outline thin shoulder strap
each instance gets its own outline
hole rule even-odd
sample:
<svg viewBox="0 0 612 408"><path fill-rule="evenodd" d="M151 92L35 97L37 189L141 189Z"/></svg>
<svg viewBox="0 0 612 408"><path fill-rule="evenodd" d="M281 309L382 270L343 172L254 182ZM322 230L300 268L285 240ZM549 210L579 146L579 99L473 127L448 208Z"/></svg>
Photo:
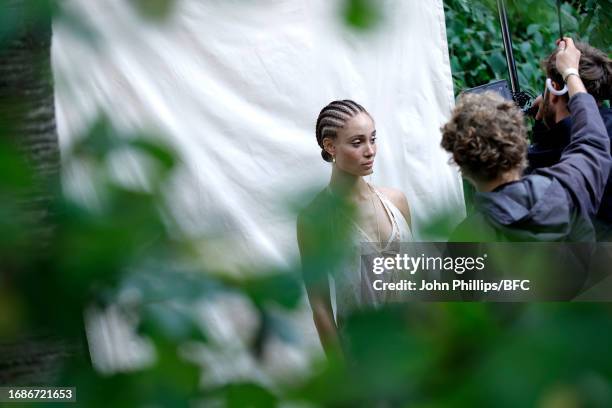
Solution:
<svg viewBox="0 0 612 408"><path fill-rule="evenodd" d="M394 212L390 210L389 203L390 203L388 199L380 192L373 185L369 184L372 189L380 200L387 215L391 221L392 223L392 229L395 231L397 227L398 229L397 222Z"/></svg>

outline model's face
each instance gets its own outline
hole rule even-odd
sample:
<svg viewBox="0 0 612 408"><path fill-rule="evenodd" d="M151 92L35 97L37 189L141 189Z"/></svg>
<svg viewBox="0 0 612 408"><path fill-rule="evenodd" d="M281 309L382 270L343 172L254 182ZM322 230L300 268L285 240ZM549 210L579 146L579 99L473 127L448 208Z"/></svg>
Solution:
<svg viewBox="0 0 612 408"><path fill-rule="evenodd" d="M377 150L376 143L376 131L374 123L368 114L364 113L359 113L345 123L344 127L338 129L336 138L332 141L334 150L333 154L336 160L335 164L340 170L356 176L363 176L373 173L374 158Z"/></svg>

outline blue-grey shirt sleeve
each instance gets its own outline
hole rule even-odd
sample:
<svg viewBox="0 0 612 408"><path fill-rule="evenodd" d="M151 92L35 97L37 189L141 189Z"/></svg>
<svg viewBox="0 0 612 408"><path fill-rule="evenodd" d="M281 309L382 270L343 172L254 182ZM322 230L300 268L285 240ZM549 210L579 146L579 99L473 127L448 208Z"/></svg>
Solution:
<svg viewBox="0 0 612 408"><path fill-rule="evenodd" d="M568 104L572 119L571 141L563 152L559 163L550 167L539 169L534 172L556 178L568 193L577 209L581 212L593 216L597 212L610 169L611 162L610 151L610 142L603 122L596 103L593 97L586 93L578 93L571 98Z"/></svg>

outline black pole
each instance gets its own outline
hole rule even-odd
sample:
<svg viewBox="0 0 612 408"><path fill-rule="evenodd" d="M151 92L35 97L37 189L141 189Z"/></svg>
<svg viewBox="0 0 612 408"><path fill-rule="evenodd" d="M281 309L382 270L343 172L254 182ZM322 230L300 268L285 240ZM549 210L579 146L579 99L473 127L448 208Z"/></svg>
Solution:
<svg viewBox="0 0 612 408"><path fill-rule="evenodd" d="M563 31L561 17L561 0L557 0L557 4L558 22L560 35L559 39L563 39Z"/></svg>
<svg viewBox="0 0 612 408"><path fill-rule="evenodd" d="M497 0L497 2L500 20L504 47L510 80L511 89L514 96L515 95L520 92L520 88L518 78L512 47L512 42L509 29L506 9L504 0Z"/></svg>

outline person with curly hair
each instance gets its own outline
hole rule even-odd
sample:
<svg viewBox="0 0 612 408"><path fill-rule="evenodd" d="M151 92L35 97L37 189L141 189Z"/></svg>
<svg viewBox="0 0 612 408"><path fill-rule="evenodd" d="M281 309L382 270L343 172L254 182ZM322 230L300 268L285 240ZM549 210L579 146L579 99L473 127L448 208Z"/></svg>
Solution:
<svg viewBox="0 0 612 408"><path fill-rule="evenodd" d="M524 241L594 241L595 233L591 218L597 212L611 165L610 142L595 99L587 92L578 69L581 54L570 37L559 41L555 61L556 70L561 73L568 88L569 99L568 106L572 119L571 139L557 164L536 170L531 175L523 176L527 161L526 129L523 116L514 104L493 93L464 95L457 104L449 121L442 129L442 147L452 154L452 159L459 167L464 177L474 185L477 191L474 198L475 211L458 226L451 237L451 241L477 242Z"/></svg>
<svg viewBox="0 0 612 408"><path fill-rule="evenodd" d="M537 168L548 167L558 163L564 150L570 142L572 120L568 107L569 97L564 89L564 81L561 74L557 69L555 63L557 50L548 56L542 64L547 77L547 82L544 94L536 99L534 106L537 110L536 121L532 130L532 143L528 148L528 156L529 166L526 172L530 173ZM594 97L598 105L600 113L607 129L608 136L612 141L612 109L604 105L604 101L612 99L612 61L604 52L585 43L577 43L576 46L581 53L578 71L588 93ZM612 177L608 177L607 183L600 206L594 221L598 241L612 241Z"/></svg>

